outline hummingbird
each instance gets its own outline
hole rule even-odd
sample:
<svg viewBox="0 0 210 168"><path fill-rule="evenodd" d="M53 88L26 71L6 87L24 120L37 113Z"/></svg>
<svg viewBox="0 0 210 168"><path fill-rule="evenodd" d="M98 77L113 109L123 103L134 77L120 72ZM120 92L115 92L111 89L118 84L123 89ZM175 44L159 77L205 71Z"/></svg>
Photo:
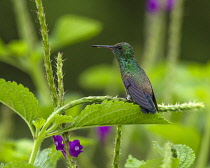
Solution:
<svg viewBox="0 0 210 168"><path fill-rule="evenodd" d="M127 95L127 99L129 99L133 100L136 104L140 105L141 109L143 113L150 113L154 114L158 109L157 103L156 100L151 83L145 72L138 64L135 58L134 57L134 51L131 45L125 42L121 42L114 45L92 45L92 47L104 48L108 48L109 49L113 52L118 62L120 68L121 76Z"/></svg>

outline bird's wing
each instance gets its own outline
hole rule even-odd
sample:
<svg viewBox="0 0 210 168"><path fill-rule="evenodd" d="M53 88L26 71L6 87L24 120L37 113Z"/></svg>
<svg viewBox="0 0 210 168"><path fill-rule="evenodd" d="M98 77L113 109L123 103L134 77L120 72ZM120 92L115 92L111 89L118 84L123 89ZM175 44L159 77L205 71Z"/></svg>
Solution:
<svg viewBox="0 0 210 168"><path fill-rule="evenodd" d="M158 107L156 99L152 88L152 99L157 111L158 111Z"/></svg>
<svg viewBox="0 0 210 168"><path fill-rule="evenodd" d="M134 101L138 104L143 108L148 109L150 109L154 107L153 104L152 105L148 99L149 96L151 99L150 95L143 91L141 87L135 82L135 80L129 77L129 78L124 79L124 85L128 93Z"/></svg>

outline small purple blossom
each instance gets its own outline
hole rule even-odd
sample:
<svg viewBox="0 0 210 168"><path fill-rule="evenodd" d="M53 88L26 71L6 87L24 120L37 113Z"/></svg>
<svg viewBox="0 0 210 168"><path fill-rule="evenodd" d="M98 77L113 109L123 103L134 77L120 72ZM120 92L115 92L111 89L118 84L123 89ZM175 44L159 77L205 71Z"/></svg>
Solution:
<svg viewBox="0 0 210 168"><path fill-rule="evenodd" d="M82 152L84 151L81 151L83 147L84 146L80 145L80 141L78 140L73 140L75 141L70 142L72 141L69 141L69 154L74 157L78 157L78 155ZM66 152L64 148L63 139L61 136L57 135L55 136L53 136L55 147L56 145L56 150L60 150L66 158Z"/></svg>
<svg viewBox="0 0 210 168"><path fill-rule="evenodd" d="M78 157L78 156L82 151L83 153L82 149L83 147L84 146L80 145L80 141L79 140L75 140L73 141L69 141L69 145L70 147L69 151L70 155L74 157Z"/></svg>
<svg viewBox="0 0 210 168"><path fill-rule="evenodd" d="M172 10L173 10L173 9L175 5L175 0L165 0L165 4L159 0L147 0L146 7L147 11L152 14L154 14L158 12L162 9L163 10L165 10L169 12Z"/></svg>
<svg viewBox="0 0 210 168"><path fill-rule="evenodd" d="M62 137L58 135L54 136L53 136L55 147L56 145L56 150L64 150L64 146Z"/></svg>
<svg viewBox="0 0 210 168"><path fill-rule="evenodd" d="M63 138L61 136L57 135L55 136L53 136L55 147L56 145L56 150L61 150L61 151L66 158L66 153L64 149Z"/></svg>
<svg viewBox="0 0 210 168"><path fill-rule="evenodd" d="M146 7L148 12L151 13L155 13L159 11L160 9L160 0L147 0L147 2Z"/></svg>
<svg viewBox="0 0 210 168"><path fill-rule="evenodd" d="M103 126L101 127L97 127L96 130L97 128L97 132L100 142L104 143L108 135L110 134L111 130L111 126Z"/></svg>

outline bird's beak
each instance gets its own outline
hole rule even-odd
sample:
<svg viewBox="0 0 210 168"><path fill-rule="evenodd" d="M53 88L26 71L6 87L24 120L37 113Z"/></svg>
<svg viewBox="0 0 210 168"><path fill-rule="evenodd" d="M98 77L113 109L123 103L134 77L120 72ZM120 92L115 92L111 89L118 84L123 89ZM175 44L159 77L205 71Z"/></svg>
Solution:
<svg viewBox="0 0 210 168"><path fill-rule="evenodd" d="M113 46L109 45L92 45L92 47L103 48L113 49Z"/></svg>

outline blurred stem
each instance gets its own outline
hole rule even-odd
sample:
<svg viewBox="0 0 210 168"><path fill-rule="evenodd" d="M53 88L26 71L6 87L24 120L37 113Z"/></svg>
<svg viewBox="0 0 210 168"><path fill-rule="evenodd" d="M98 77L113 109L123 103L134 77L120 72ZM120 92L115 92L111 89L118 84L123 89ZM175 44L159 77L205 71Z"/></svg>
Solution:
<svg viewBox="0 0 210 168"><path fill-rule="evenodd" d="M15 14L17 22L18 30L20 36L27 44L29 48L29 52L30 51L35 48L37 43L37 39L35 31L31 20L29 12L28 13L27 7L26 0L12 0L12 1L14 5Z"/></svg>
<svg viewBox="0 0 210 168"><path fill-rule="evenodd" d="M30 69L30 75L37 89L39 99L41 104L44 105L49 105L50 103L50 99L49 90L46 83L46 78L45 80L43 69L40 63L35 63L37 64L33 64L33 66L29 67Z"/></svg>
<svg viewBox="0 0 210 168"><path fill-rule="evenodd" d="M165 21L164 23L165 17L164 18L164 13L162 10L155 13L152 13L146 12L146 17L145 35L145 41L146 41L144 46L143 61L142 65L145 69L150 70L151 70L154 65L156 64L157 56L158 56L163 54L163 44L164 36L163 38L164 33L162 33L165 26Z"/></svg>
<svg viewBox="0 0 210 168"><path fill-rule="evenodd" d="M205 123L204 134L200 144L201 144L201 145L197 161L196 162L196 166L194 167L199 168L203 168L207 166L208 160L210 153L209 155L210 139L210 115L209 111L210 107L208 108L206 108L208 112L207 115Z"/></svg>
<svg viewBox="0 0 210 168"><path fill-rule="evenodd" d="M48 35L48 31L46 21L44 10L42 3L42 0L35 0L36 5L38 12L37 10L37 14L41 28L41 33L43 41L44 57L44 62L46 73L48 84L49 90L50 88L51 97L53 102L53 106L56 107L57 107L57 93L56 86L54 80L53 72L50 57L50 47Z"/></svg>
<svg viewBox="0 0 210 168"><path fill-rule="evenodd" d="M166 66L165 85L165 89L163 94L164 100L164 102L170 102L172 98L173 86L174 86L175 78L176 75L175 74L176 66L179 54L180 54L180 48L181 34L182 20L183 12L184 0L178 0L174 1L176 2L173 10L171 11L170 16L169 34L168 49L168 56L166 62Z"/></svg>
<svg viewBox="0 0 210 168"><path fill-rule="evenodd" d="M116 137L115 142L114 155L113 164L113 168L119 168L120 153L121 144L122 136L122 126L120 125L117 126Z"/></svg>
<svg viewBox="0 0 210 168"><path fill-rule="evenodd" d="M28 47L27 60L26 62L22 62L20 67L18 68L28 73L29 73L37 89L38 95L42 104L49 104L49 95L48 90L45 79L44 74L42 70L42 68L39 63L34 64L33 62L35 61L29 59L33 58L29 55L33 52L37 45L37 38L35 30L28 11L27 8L26 0L12 0L14 7L15 14L17 22L18 30L21 39L26 42L26 43ZM15 62L14 65L16 64Z"/></svg>

